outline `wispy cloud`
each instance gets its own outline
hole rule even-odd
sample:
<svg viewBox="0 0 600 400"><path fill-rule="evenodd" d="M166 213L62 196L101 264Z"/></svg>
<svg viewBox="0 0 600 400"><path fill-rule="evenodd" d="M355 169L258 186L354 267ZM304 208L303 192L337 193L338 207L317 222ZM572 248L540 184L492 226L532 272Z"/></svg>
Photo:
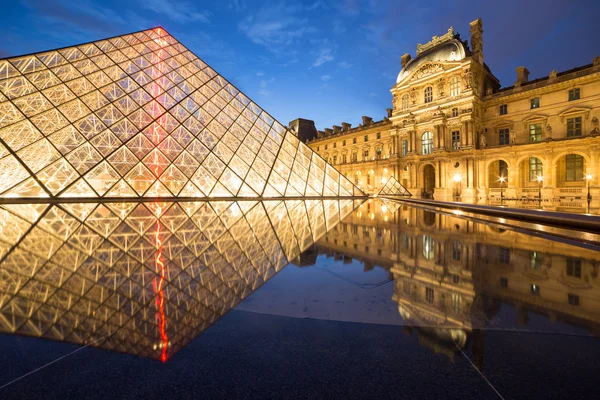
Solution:
<svg viewBox="0 0 600 400"><path fill-rule="evenodd" d="M318 67L326 63L334 60L333 51L333 49L326 47L327 48L322 48L317 52L317 56L315 60L312 65L314 67Z"/></svg>
<svg viewBox="0 0 600 400"><path fill-rule="evenodd" d="M206 23L210 22L209 18L212 14L207 11L200 11L195 7L194 3L184 1L162 0L141 0L140 3L142 7L165 16L173 21L181 23L190 22L197 22Z"/></svg>
<svg viewBox="0 0 600 400"><path fill-rule="evenodd" d="M342 61L337 64L339 68L346 69L352 68L353 64L349 63L346 61Z"/></svg>
<svg viewBox="0 0 600 400"><path fill-rule="evenodd" d="M271 83L275 81L275 80L276 79L273 78L269 79L264 79L260 81L258 94L267 97L271 95L271 93L268 89L268 87Z"/></svg>
<svg viewBox="0 0 600 400"><path fill-rule="evenodd" d="M330 80L332 78L328 75L323 75L319 78L323 81L326 82Z"/></svg>
<svg viewBox="0 0 600 400"><path fill-rule="evenodd" d="M260 71L258 71L257 73L256 71L256 76L259 77L260 77L264 76L264 72Z"/></svg>
<svg viewBox="0 0 600 400"><path fill-rule="evenodd" d="M282 46L288 46L308 33L316 32L316 28L310 25L308 18L299 16L303 8L295 3L287 3L285 2L275 3L270 2L263 5L255 14L247 16L239 24L239 28L252 42L263 45L276 52L280 50Z"/></svg>
<svg viewBox="0 0 600 400"><path fill-rule="evenodd" d="M238 12L245 10L247 6L245 0L230 0L227 7L229 9Z"/></svg>

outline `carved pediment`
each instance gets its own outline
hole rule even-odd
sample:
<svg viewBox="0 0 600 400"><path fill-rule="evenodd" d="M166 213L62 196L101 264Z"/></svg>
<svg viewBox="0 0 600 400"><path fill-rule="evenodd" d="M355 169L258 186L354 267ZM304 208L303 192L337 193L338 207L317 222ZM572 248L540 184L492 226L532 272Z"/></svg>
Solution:
<svg viewBox="0 0 600 400"><path fill-rule="evenodd" d="M497 134L499 130L499 129L506 128L514 128L514 122L510 120L502 119L493 124L492 127L493 131Z"/></svg>
<svg viewBox="0 0 600 400"><path fill-rule="evenodd" d="M564 119L573 116L581 115L582 114L584 115L584 119L589 119L589 116L591 109L590 107L571 107L558 114L560 118L560 122L564 124Z"/></svg>
<svg viewBox="0 0 600 400"><path fill-rule="evenodd" d="M426 76L432 75L439 72L443 72L444 70L443 66L438 63L427 63L415 71L411 76L410 81L418 80Z"/></svg>
<svg viewBox="0 0 600 400"><path fill-rule="evenodd" d="M547 115L539 114L535 114L529 116L522 120L523 124L526 129L529 124L537 123L541 123L545 127L548 117Z"/></svg>

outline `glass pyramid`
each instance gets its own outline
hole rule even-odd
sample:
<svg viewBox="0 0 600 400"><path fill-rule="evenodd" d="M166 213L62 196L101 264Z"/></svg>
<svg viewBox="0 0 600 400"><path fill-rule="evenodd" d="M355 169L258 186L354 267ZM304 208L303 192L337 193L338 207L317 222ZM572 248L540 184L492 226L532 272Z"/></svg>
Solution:
<svg viewBox="0 0 600 400"><path fill-rule="evenodd" d="M412 194L399 182L394 178L396 177L391 176L379 192L378 195L399 196L412 196Z"/></svg>
<svg viewBox="0 0 600 400"><path fill-rule="evenodd" d="M283 126L160 27L149 30L57 50L0 60L0 197L51 198L244 197L365 196L360 190Z"/></svg>
<svg viewBox="0 0 600 400"><path fill-rule="evenodd" d="M249 201L162 202L35 204L0 205L0 332L52 339L166 360L255 290L336 225L358 205L358 200L348 199L287 200Z"/></svg>

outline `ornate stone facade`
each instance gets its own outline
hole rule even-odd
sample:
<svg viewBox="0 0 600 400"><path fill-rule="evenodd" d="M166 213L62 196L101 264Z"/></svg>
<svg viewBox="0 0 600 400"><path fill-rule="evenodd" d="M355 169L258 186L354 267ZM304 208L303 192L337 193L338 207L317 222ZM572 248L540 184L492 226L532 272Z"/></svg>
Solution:
<svg viewBox="0 0 600 400"><path fill-rule="evenodd" d="M419 45L415 59L408 54L402 56L402 68L392 89L393 109L387 119L376 124L325 135L309 143L311 147L334 163L337 168L367 191L373 193L378 191L384 178L391 174L417 197L478 203L499 204L502 196L506 205L539 207L552 210L586 212L588 187L592 198L590 205L593 213L600 212L600 63L596 62L564 72L552 71L548 77L529 81L529 71L524 67L517 67L517 79L514 86L501 88L500 83L483 60L483 31L481 19L470 23L471 48L453 30L425 45ZM367 145L361 136L379 134L378 142L368 141L369 156L355 160L331 157L344 141L352 143L358 138L359 150ZM382 145L381 158L374 157L376 142ZM370 173L375 179L364 178Z"/></svg>

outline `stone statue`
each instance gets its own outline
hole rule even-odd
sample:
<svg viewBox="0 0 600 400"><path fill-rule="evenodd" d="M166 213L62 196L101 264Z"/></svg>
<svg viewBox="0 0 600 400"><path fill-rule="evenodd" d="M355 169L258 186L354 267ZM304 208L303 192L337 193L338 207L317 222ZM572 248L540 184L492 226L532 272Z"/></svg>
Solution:
<svg viewBox="0 0 600 400"><path fill-rule="evenodd" d="M509 136L510 142L510 144L515 144L516 142L516 135L514 131L514 128L510 128Z"/></svg>
<svg viewBox="0 0 600 400"><path fill-rule="evenodd" d="M482 132L481 131L479 138L479 142L480 148L484 148L487 147L487 142L485 134Z"/></svg>
<svg viewBox="0 0 600 400"><path fill-rule="evenodd" d="M462 77L463 81L463 86L465 89L466 90L471 88L472 74L470 70L470 69L464 73Z"/></svg>
<svg viewBox="0 0 600 400"><path fill-rule="evenodd" d="M595 116L591 119L592 129L591 134L600 134L599 124L600 125L599 119Z"/></svg>
<svg viewBox="0 0 600 400"><path fill-rule="evenodd" d="M550 124L545 125L545 129L543 135L543 140L551 140L552 138L552 128Z"/></svg>
<svg viewBox="0 0 600 400"><path fill-rule="evenodd" d="M445 80L444 78L440 78L437 82L437 85L438 93L440 97L444 97L445 95L444 86L445 88Z"/></svg>
<svg viewBox="0 0 600 400"><path fill-rule="evenodd" d="M417 94L417 90L416 88L412 88L410 92L410 96L412 105L415 105L416 103Z"/></svg>

